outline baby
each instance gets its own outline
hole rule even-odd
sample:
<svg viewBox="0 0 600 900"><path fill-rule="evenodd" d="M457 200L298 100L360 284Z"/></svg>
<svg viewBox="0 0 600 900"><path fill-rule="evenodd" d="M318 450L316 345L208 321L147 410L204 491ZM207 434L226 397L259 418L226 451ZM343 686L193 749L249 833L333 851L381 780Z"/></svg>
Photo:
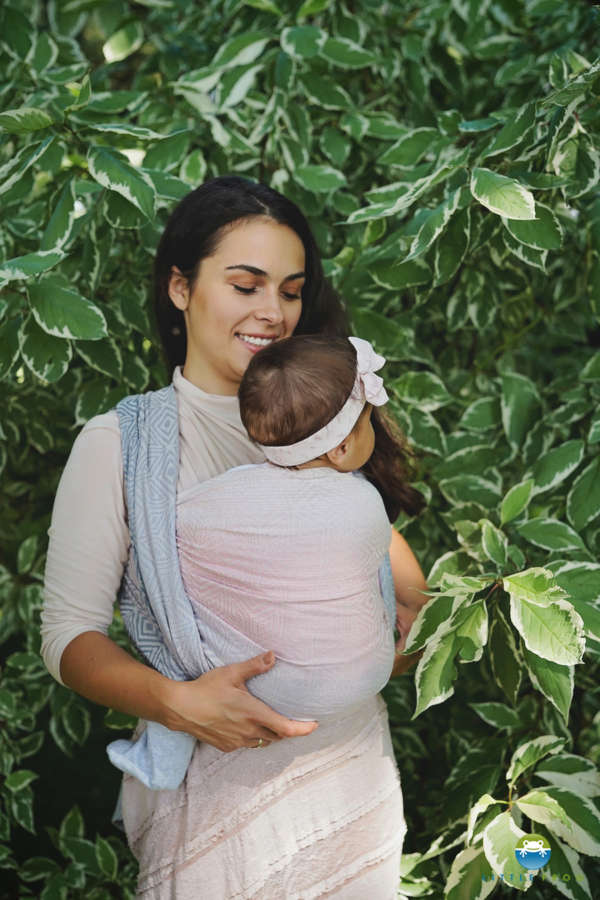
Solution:
<svg viewBox="0 0 600 900"><path fill-rule="evenodd" d="M379 418L372 424L375 409L389 400L381 378L374 374L385 362L364 339L305 335L274 342L252 357L239 388L240 415L248 434L266 454L266 463L239 466L179 494L177 502L177 547L183 583L194 613L208 663L216 668L272 650L277 660L269 670L247 681L248 690L276 711L297 720L320 721L344 713L378 693L389 679L394 663L395 602L388 555L392 524L401 508L415 509L420 496L405 483L403 464L404 447ZM111 760L152 787L167 787L163 780L147 779L138 760L149 748L136 747L137 762L123 762L121 740L108 747ZM194 738L149 722L147 739L187 741L190 757Z"/></svg>

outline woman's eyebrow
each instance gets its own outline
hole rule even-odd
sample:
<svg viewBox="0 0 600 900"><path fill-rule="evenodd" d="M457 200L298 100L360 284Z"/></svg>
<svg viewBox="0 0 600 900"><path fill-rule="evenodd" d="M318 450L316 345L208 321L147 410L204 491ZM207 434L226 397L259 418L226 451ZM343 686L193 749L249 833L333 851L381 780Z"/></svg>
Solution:
<svg viewBox="0 0 600 900"><path fill-rule="evenodd" d="M226 267L226 270L233 269L241 269L256 275L267 276L266 272L258 268L244 264L240 264L238 265L230 266ZM306 277L303 271L288 275L283 281L287 281Z"/></svg>

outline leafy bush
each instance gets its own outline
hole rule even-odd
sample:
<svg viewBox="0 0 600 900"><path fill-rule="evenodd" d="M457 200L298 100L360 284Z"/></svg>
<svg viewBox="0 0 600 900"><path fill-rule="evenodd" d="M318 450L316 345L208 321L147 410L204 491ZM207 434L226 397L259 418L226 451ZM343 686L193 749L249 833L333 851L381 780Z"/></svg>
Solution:
<svg viewBox="0 0 600 900"><path fill-rule="evenodd" d="M353 328L386 356L390 405L422 457L418 485L429 501L426 512L397 522L428 574L432 595L410 631L408 647L425 651L413 676L396 679L385 688L409 821L400 894L464 900L528 888L530 897L592 898L590 885L599 883L600 671L600 202L598 10L582 0L439 0L344 5L320 0L228 0L196 5L174 0L51 0L46 5L31 0L0 10L3 111L0 115L0 374L5 384L0 459L3 472L0 640L6 653L0 686L0 867L5 869L0 897L132 897L135 887L135 860L107 822L119 780L105 759L106 727L127 728L128 718L102 711L52 681L39 658L39 622L46 536L55 487L78 428L127 394L160 387L167 381L147 313L152 253L171 205L208 176L233 172L269 182L299 204L311 221L332 280L350 308ZM530 882L520 880L514 845L529 830L547 837L551 860ZM80 811L96 801L95 840L86 838ZM128 646L117 614L110 636Z"/></svg>

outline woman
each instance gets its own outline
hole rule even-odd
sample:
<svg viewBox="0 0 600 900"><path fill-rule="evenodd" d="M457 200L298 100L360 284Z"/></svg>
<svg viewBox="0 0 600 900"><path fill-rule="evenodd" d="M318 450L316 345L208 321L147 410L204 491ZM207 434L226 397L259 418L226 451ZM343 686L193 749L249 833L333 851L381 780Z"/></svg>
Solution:
<svg viewBox="0 0 600 900"><path fill-rule="evenodd" d="M374 896L372 886L380 884L384 868L397 865L398 834L372 847L348 845L346 828L327 836L328 851L319 868L319 838L333 823L309 816L310 797L331 794L331 805L343 811L343 793L362 772L352 746L374 734L376 719L345 724L348 730L334 746L314 723L296 722L278 714L250 694L244 683L274 664L259 657L213 670L190 682L173 681L134 659L106 636L129 551L119 428L115 411L91 419L77 438L57 492L49 536L42 629L42 655L54 678L92 701L192 734L198 741L187 780L177 791L150 791L133 778L123 778L123 809L128 838L140 862L139 897L217 897L207 884L198 885L194 871L212 853L210 872L237 879L227 885L227 897ZM342 306L325 282L316 246L307 223L297 207L275 191L234 176L212 179L182 200L170 218L158 248L155 269L155 306L158 328L173 379L179 410L180 462L178 492L240 464L264 461L264 455L247 436L240 419L237 389L251 356L268 342L301 333L349 334ZM404 539L394 531L390 552L398 606L398 623L403 641L423 600L424 576ZM208 834L202 819L202 796L207 780L223 763L229 772L231 792L223 792L222 826ZM380 804L352 813L366 832L377 832L377 816L386 821L390 815L381 796L397 777L388 767L388 783L382 787L375 776L372 795ZM240 845L255 838L258 869L234 873ZM265 780L265 764L242 749L261 745L274 768L271 780ZM257 792L252 769L261 768L263 793ZM392 674L405 670L415 659L401 658ZM338 767L346 759L345 782ZM275 843L264 845L269 832Z"/></svg>

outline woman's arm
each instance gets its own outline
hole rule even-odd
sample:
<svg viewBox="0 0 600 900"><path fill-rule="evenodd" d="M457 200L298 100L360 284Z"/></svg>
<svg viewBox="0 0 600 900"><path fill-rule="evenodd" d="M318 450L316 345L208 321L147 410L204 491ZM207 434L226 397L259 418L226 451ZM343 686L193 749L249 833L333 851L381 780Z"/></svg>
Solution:
<svg viewBox="0 0 600 900"><path fill-rule="evenodd" d="M174 682L134 658L106 636L113 617L113 607L129 552L130 541L125 507L119 425L116 412L92 418L76 439L59 484L52 513L45 575L41 654L50 673L59 682L96 703L187 732L225 751L255 745L258 736L269 740L310 733L317 725L287 720L248 692L243 681L268 669L259 656L231 666L219 667L191 682Z"/></svg>
<svg viewBox="0 0 600 900"><path fill-rule="evenodd" d="M404 537L392 527L392 539L390 547L390 559L396 598L397 619L396 624L400 637L396 645L396 657L390 678L407 672L422 657L422 651L404 656L402 652L406 642L406 638L417 614L429 598L422 592L427 590L426 581L418 562Z"/></svg>

